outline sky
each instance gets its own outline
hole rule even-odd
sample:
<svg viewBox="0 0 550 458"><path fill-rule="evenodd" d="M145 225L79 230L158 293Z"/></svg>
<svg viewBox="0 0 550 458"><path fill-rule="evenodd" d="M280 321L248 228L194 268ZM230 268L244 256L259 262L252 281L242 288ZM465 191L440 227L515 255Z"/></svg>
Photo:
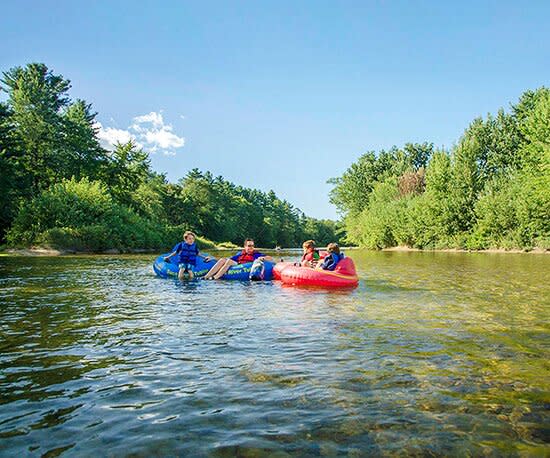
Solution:
<svg viewBox="0 0 550 458"><path fill-rule="evenodd" d="M313 217L336 219L338 211L329 202L329 178L341 176L361 154L411 142L431 142L438 147L451 148L474 118L508 108L526 90L550 85L550 40L548 32L550 2L545 1L282 1L19 1L3 2L0 15L0 71L38 61L73 82L69 95L93 103L103 144L132 139L151 154L152 167L174 183L195 167L238 184L275 193Z"/></svg>

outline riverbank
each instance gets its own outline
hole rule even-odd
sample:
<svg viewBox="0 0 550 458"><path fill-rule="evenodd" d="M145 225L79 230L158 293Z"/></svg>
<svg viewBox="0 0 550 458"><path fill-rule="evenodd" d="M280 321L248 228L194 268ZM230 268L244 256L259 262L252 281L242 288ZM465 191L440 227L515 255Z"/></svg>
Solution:
<svg viewBox="0 0 550 458"><path fill-rule="evenodd" d="M155 249L127 249L123 250L115 249L111 249L103 251L78 250L70 249L57 249L46 247L31 247L29 248L6 248L0 249L0 256L56 256L79 255L109 255L132 254L155 254L160 252L163 250ZM238 249L239 247L229 242L223 242L223 243L205 247L206 250L214 250L218 251L223 250L231 250ZM168 251L169 247L165 249Z"/></svg>
<svg viewBox="0 0 550 458"><path fill-rule="evenodd" d="M108 255L131 254L155 254L160 252L156 249L136 249L120 250L114 249L98 252L71 250L64 250L41 247L34 247L30 248L9 248L0 250L0 256L56 256L79 255ZM478 253L511 254L550 254L550 250L535 248L531 250L511 249L498 249L470 250L451 248L453 249L421 249L404 246L399 246L378 250L369 250L372 251L395 252L421 252ZM229 243L223 243L207 249L219 251L239 249L236 245L233 246ZM301 248L282 248L280 252L289 251L301 251ZM342 247L342 251L365 249L358 247ZM275 251L274 249L264 248L260 248L261 251Z"/></svg>
<svg viewBox="0 0 550 458"><path fill-rule="evenodd" d="M107 255L130 254L139 254L156 253L159 251L152 249L135 249L122 251L114 249L108 250L101 252L82 251L72 250L62 250L47 248L42 248L38 247L36 248L14 249L6 249L0 251L0 256L52 256L75 255Z"/></svg>
<svg viewBox="0 0 550 458"><path fill-rule="evenodd" d="M539 248L534 248L530 250L524 249L510 249L496 248L480 250L471 250L454 248L440 249L425 249L413 248L405 246L398 246L396 247L385 248L380 251L407 252L446 252L469 253L492 253L519 254L523 253L534 254L550 254L550 250Z"/></svg>

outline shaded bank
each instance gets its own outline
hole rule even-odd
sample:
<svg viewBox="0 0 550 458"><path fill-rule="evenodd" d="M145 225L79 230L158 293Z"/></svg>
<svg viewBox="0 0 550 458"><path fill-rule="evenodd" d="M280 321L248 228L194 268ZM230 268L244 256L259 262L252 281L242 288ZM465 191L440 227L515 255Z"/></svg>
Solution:
<svg viewBox="0 0 550 458"><path fill-rule="evenodd" d="M423 249L404 246L397 246L375 250L370 250L358 247L340 247L343 252L352 252L358 250L389 252L450 253L475 253L498 254L525 254L546 255L550 254L550 250L538 248L530 249L498 249L470 250L454 248L440 249ZM107 250L102 252L98 252L67 250L61 250L37 247L20 249L12 248L6 248L0 251L0 256L57 256L78 255L82 254L89 255L93 255L142 254L156 254L160 252L156 249L135 249L122 252L118 250ZM261 248L260 246L259 251L268 251L276 257L284 257L288 258L289 253L301 253L302 248L284 248L280 250L276 250L272 248ZM204 249L220 252L231 252L240 248L236 245L231 247L229 242L222 245L213 245Z"/></svg>

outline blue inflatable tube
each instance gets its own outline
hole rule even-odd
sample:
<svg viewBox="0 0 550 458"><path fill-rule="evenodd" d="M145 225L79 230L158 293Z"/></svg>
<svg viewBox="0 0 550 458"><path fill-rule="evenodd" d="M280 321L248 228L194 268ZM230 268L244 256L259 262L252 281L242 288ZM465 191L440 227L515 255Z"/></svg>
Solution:
<svg viewBox="0 0 550 458"><path fill-rule="evenodd" d="M161 255L153 262L153 269L157 275L163 278L177 278L178 276L179 268L173 257L169 262L164 261L164 258L170 254L168 253ZM216 262L216 260L212 259L207 262L202 257L197 257L195 268L193 270L195 277L202 277L211 269ZM203 253L205 256L209 255Z"/></svg>
<svg viewBox="0 0 550 458"><path fill-rule="evenodd" d="M251 269L254 263L250 262L230 267L228 271L220 278L223 280L239 280L243 281L250 280ZM261 280L272 280L273 276L273 268L276 263L269 261L264 261L263 266L262 272L257 272L259 278L254 279Z"/></svg>
<svg viewBox="0 0 550 458"><path fill-rule="evenodd" d="M171 261L167 262L163 260L169 253L158 256L153 264L153 269L157 275L163 278L177 278L179 270L178 264ZM246 281L250 280L251 270L253 263L246 263L232 266L222 278L224 280L237 280ZM216 260L212 259L207 262L202 258L198 257L193 272L196 278L203 277L215 264ZM273 277L273 268L276 263L269 261L264 261L261 271L255 272L257 279L264 280L271 280Z"/></svg>

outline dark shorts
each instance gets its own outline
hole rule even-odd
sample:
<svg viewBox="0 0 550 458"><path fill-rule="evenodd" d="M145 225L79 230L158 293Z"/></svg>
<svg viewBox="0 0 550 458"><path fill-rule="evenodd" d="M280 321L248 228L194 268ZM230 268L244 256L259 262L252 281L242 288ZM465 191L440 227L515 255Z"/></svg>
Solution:
<svg viewBox="0 0 550 458"><path fill-rule="evenodd" d="M180 270L189 271L193 271L195 267L195 265L190 263L179 263L178 267L179 267Z"/></svg>

